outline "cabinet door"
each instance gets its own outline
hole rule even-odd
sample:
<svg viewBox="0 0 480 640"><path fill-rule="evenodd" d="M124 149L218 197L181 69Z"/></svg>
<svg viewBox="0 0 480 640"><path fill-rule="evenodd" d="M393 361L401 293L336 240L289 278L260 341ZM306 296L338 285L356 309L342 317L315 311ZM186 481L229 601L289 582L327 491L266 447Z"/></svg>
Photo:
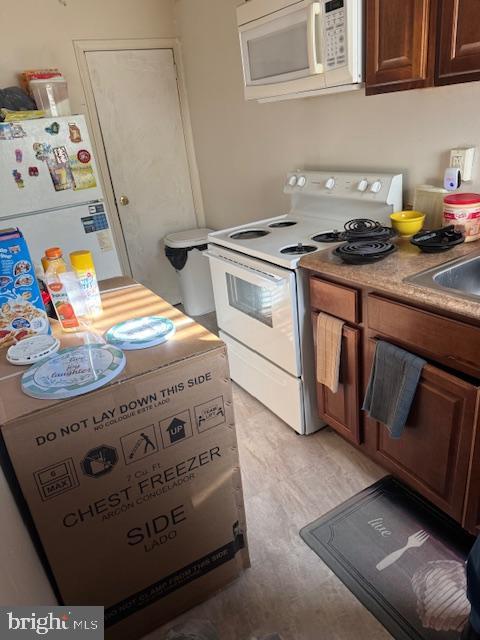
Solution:
<svg viewBox="0 0 480 640"><path fill-rule="evenodd" d="M425 87L433 84L435 18L436 0L367 0L366 7L366 91L367 95L386 92Z"/></svg>
<svg viewBox="0 0 480 640"><path fill-rule="evenodd" d="M423 370L404 432L399 439L392 439L386 426L367 418L365 433L367 448L379 463L419 492L445 512L461 522L466 489L477 396L477 388L471 384L428 364Z"/></svg>
<svg viewBox="0 0 480 640"><path fill-rule="evenodd" d="M435 83L440 85L471 81L480 79L480 0L440 0L439 30L437 44L437 60L435 76Z"/></svg>
<svg viewBox="0 0 480 640"><path fill-rule="evenodd" d="M360 443L359 412L359 356L360 330L345 325L343 329L342 345L338 391L334 394L325 386L317 383L317 404L320 417L335 430L349 440L356 443ZM315 352L316 350L316 321L319 314L312 314L315 340Z"/></svg>

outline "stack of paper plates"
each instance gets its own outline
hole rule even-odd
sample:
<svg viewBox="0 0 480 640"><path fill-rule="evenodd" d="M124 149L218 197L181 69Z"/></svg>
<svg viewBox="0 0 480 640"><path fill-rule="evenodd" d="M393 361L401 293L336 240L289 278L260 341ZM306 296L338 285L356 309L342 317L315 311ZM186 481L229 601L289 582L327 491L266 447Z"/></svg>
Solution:
<svg viewBox="0 0 480 640"><path fill-rule="evenodd" d="M147 316L128 320L115 325L108 330L104 336L107 342L123 350L129 350L142 349L155 346L163 343L169 339L175 332L175 327L172 321L167 318L158 316Z"/></svg>
<svg viewBox="0 0 480 640"><path fill-rule="evenodd" d="M92 344L62 349L52 357L31 367L22 377L22 390L31 397L43 399L60 399L78 396L102 387L115 378L124 368L126 361L125 355L121 350L109 345L99 344Z"/></svg>

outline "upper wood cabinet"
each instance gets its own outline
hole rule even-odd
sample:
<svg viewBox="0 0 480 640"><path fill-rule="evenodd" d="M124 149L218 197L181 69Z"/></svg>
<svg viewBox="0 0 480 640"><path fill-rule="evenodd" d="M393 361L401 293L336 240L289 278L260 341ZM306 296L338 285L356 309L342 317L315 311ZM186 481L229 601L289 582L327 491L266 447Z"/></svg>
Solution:
<svg viewBox="0 0 480 640"><path fill-rule="evenodd" d="M366 0L366 95L476 80L480 79L480 0Z"/></svg>
<svg viewBox="0 0 480 640"><path fill-rule="evenodd" d="M440 85L471 81L480 79L480 0L441 0L440 9L437 42L437 57L435 75L435 84Z"/></svg>
<svg viewBox="0 0 480 640"><path fill-rule="evenodd" d="M430 50L431 46L430 32L435 8L432 0L367 0L366 9L366 95L378 93L424 87L432 84L433 74L433 62Z"/></svg>

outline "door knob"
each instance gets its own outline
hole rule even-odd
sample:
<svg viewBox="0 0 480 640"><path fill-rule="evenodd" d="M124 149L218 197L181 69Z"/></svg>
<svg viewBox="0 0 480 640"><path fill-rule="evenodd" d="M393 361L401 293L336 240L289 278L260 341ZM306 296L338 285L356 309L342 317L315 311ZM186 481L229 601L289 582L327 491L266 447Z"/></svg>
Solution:
<svg viewBox="0 0 480 640"><path fill-rule="evenodd" d="M129 204L129 198L125 195L121 195L119 201L122 206L125 206Z"/></svg>

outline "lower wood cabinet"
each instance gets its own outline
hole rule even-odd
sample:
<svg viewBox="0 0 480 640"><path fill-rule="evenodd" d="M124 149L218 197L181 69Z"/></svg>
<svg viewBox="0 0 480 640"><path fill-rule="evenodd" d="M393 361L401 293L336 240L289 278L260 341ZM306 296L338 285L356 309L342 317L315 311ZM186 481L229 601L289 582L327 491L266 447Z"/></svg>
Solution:
<svg viewBox="0 0 480 640"><path fill-rule="evenodd" d="M343 437L358 446L388 472L403 481L461 524L471 533L480 534L480 326L476 323L460 321L414 307L405 302L387 298L366 288L354 289L343 283L325 281L316 275L311 278L311 293L312 321L315 341L317 317L323 311L344 319L353 318L343 327L340 383L336 394L317 382L317 404L320 417ZM405 428L400 438L392 439L385 425L370 418L361 410L364 394L371 371L377 339L387 340L425 358L428 363L423 369Z"/></svg>
<svg viewBox="0 0 480 640"><path fill-rule="evenodd" d="M385 425L366 418L365 431L365 448L375 460L458 521L462 523L476 410L479 388L471 383L431 365L426 365L423 370L406 426L400 439L392 439Z"/></svg>
<svg viewBox="0 0 480 640"><path fill-rule="evenodd" d="M360 443L360 429L359 384L360 371L359 362L360 330L344 324L342 342L342 353L340 366L339 387L337 392L333 393L326 387L317 383L317 401L320 417L345 438L355 443ZM314 336L316 336L316 323L318 314L314 313L312 317L314 329Z"/></svg>

